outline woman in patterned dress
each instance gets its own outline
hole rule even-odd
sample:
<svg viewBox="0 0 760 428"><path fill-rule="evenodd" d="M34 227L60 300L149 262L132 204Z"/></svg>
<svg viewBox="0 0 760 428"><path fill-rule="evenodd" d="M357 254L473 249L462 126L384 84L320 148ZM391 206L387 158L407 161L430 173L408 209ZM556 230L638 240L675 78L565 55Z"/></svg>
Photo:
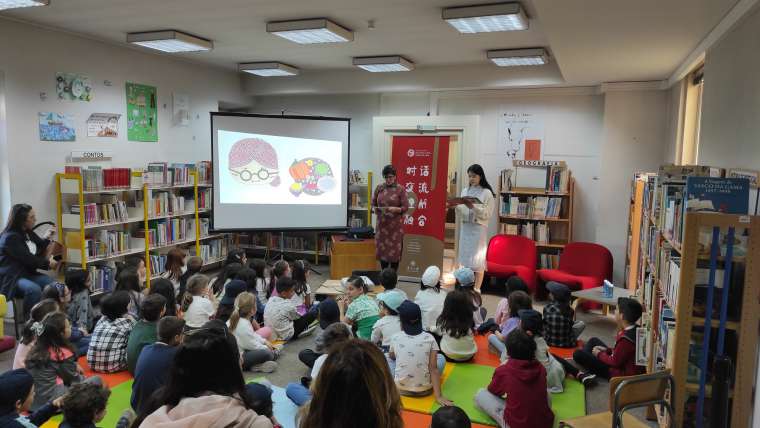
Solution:
<svg viewBox="0 0 760 428"><path fill-rule="evenodd" d="M396 169L391 165L386 165L381 172L386 181L376 187L372 201L372 205L377 216L376 241L376 255L383 269L390 266L397 271L401 256L403 243L403 218L409 207L408 199L405 189L396 182Z"/></svg>

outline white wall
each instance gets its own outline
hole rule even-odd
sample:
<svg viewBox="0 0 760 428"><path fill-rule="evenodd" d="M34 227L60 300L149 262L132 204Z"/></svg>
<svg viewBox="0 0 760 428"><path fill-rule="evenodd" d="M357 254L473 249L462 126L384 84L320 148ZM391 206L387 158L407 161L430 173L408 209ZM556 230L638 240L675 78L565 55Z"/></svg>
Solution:
<svg viewBox="0 0 760 428"><path fill-rule="evenodd" d="M708 50L705 62L705 77L698 161L702 164L728 168L733 167L760 169L760 92L760 56L757 51L760 44L760 8L756 8L720 41Z"/></svg>
<svg viewBox="0 0 760 428"><path fill-rule="evenodd" d="M210 159L210 128L209 111L218 111L218 102L223 101L239 105L247 105L249 100L242 93L238 73L108 44L0 19L0 69L5 75L5 99L7 107L7 132L11 203L28 202L36 208L39 220L54 219L55 210L53 185L55 172L62 172L68 154L73 150L107 150L113 154L113 166L139 167L152 160L183 162ZM155 143L127 141L125 87L127 81L156 86L160 109L158 119L159 141ZM37 112L57 112L75 115L77 134L76 142L39 142ZM92 102L59 101L55 96L55 72L74 72L88 74L94 86ZM121 113L119 139L86 138L85 120L94 112ZM172 95L174 91L190 95L192 121L189 127L172 127ZM47 93L47 100L41 101L40 92ZM104 80L110 81L112 86L104 86ZM1 214L5 222L6 211Z"/></svg>
<svg viewBox="0 0 760 428"><path fill-rule="evenodd" d="M606 92L604 104L604 129L601 156L601 176L598 199L599 207L596 229L597 242L607 247L612 253L615 261L614 270L614 277L621 285L624 276L627 238L627 222L629 218L630 186L633 174L638 171L656 171L665 156L667 145L666 140L668 111L666 91Z"/></svg>

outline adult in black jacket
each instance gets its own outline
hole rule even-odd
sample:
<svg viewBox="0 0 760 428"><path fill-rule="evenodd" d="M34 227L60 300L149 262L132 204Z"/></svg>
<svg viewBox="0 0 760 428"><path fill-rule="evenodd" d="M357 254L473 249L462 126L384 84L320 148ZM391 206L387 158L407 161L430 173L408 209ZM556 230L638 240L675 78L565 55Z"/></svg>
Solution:
<svg viewBox="0 0 760 428"><path fill-rule="evenodd" d="M0 235L0 292L9 299L22 295L24 299L24 314L26 318L30 310L41 299L42 289L54 279L37 271L39 269L47 270L56 268L58 263L49 254L48 248L52 242L48 239L51 234L47 234L44 238L37 235L32 229L36 222L36 216L32 207L27 204L16 204L12 208L4 230Z"/></svg>

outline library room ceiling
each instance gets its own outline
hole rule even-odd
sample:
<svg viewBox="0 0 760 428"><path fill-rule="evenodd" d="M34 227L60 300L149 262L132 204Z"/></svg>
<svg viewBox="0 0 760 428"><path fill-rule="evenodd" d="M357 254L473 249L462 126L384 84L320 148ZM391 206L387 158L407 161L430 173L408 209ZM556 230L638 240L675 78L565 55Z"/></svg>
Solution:
<svg viewBox="0 0 760 428"><path fill-rule="evenodd" d="M489 3L481 0L188 0L52 0L49 6L3 11L0 16L36 24L126 46L126 33L167 29L175 29L213 40L215 48L209 52L174 54L194 61L234 69L242 62L277 61L299 67L304 74L326 72L337 69L352 70L352 56L402 55L414 62L417 69L480 65L494 67L486 58L486 50L545 47L553 57L550 66L564 85L591 85L612 81L634 81L666 79L739 0L644 0L623 2L604 0L569 1L533 0L520 2L530 18L530 29L522 31L461 34L441 19L441 8ZM265 32L267 21L299 19L325 17L356 32L354 42L320 45L299 45ZM505 74L515 71L505 68Z"/></svg>

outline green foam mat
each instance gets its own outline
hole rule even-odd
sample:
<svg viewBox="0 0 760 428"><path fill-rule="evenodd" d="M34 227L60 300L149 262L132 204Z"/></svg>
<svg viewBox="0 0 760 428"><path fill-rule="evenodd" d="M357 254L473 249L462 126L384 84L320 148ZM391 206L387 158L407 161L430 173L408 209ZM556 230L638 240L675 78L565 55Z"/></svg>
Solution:
<svg viewBox="0 0 760 428"><path fill-rule="evenodd" d="M125 410L131 408L130 403L132 385L133 381L129 380L111 388L111 394L108 401L106 414L103 420L95 425L101 427L114 427ZM49 421L42 425L42 428L57 428L62 420L62 415L59 414L50 419Z"/></svg>
<svg viewBox="0 0 760 428"><path fill-rule="evenodd" d="M586 410L585 389L582 384L578 381L570 378L566 378L564 384L564 391L560 394L551 394L552 404L552 409L555 415L555 427L558 426L559 421L586 415Z"/></svg>

